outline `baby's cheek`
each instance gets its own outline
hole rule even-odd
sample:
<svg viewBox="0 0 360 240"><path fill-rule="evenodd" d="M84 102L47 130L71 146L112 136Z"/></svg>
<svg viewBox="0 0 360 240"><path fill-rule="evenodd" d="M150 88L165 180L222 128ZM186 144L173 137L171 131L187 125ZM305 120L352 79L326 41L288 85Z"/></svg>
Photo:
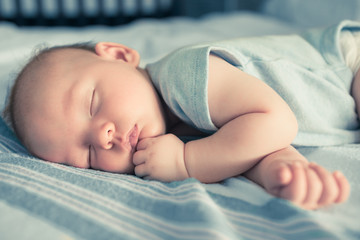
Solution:
<svg viewBox="0 0 360 240"><path fill-rule="evenodd" d="M76 163L63 163L53 162L56 163L67 166L69 166L77 168L84 168L82 169L88 168L87 164L86 167L84 164ZM48 161L51 162L53 161Z"/></svg>
<svg viewBox="0 0 360 240"><path fill-rule="evenodd" d="M92 161L92 168L108 172L131 174L135 173L133 172L135 167L132 161L133 156L132 152L113 151L109 150L104 150L104 152L101 152L96 158L96 160Z"/></svg>

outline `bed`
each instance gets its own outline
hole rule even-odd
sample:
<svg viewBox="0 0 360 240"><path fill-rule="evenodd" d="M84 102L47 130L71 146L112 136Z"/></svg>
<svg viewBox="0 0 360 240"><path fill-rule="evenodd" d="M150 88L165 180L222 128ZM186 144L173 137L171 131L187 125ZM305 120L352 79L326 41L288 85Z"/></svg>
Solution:
<svg viewBox="0 0 360 240"><path fill-rule="evenodd" d="M19 142L6 122L0 118L0 239L205 239L360 239L360 144L319 147L302 147L298 149L310 160L321 164L331 170L340 169L348 178L352 188L351 196L346 203L314 211L305 211L284 200L272 197L260 187L242 176L231 178L216 184L202 184L194 179L169 183L144 180L135 176L109 173L88 169L82 169L46 162L31 156ZM297 33L309 27L319 27L333 23L345 18L360 20L360 0L313 0L291 1L281 0L247 1L236 0L212 1L171 0L149 1L144 0L130 1L74 1L78 5L70 5L71 1L10 1L1 0L0 8L0 109L4 108L14 77L31 53L36 45L45 42L50 45L92 40L121 42L138 50L142 57L142 65L158 59L170 51L185 45L245 36Z"/></svg>

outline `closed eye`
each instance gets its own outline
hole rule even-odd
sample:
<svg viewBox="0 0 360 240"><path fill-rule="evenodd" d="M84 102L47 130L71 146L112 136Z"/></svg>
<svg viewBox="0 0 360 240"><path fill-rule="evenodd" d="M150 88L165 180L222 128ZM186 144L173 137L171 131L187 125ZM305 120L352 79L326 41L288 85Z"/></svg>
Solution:
<svg viewBox="0 0 360 240"><path fill-rule="evenodd" d="M92 93L91 99L90 102L90 116L93 116L93 109L94 105L93 107L94 103L95 89L94 89Z"/></svg>
<svg viewBox="0 0 360 240"><path fill-rule="evenodd" d="M89 149L88 160L88 165L90 169L91 167L91 158L92 160L91 151L91 145L89 145Z"/></svg>

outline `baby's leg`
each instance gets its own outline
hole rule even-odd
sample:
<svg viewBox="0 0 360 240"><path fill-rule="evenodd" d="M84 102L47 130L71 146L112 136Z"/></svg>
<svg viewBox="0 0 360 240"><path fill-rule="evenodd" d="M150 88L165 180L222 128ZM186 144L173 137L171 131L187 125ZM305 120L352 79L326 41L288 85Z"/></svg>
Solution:
<svg viewBox="0 0 360 240"><path fill-rule="evenodd" d="M266 157L244 175L262 186L272 195L292 201L295 204L306 209L314 209L326 206L335 203L339 203L345 201L348 197L350 189L348 182L344 176L338 171L331 173L322 167L314 163L308 163L306 159L294 148L290 146L289 147L273 153Z"/></svg>

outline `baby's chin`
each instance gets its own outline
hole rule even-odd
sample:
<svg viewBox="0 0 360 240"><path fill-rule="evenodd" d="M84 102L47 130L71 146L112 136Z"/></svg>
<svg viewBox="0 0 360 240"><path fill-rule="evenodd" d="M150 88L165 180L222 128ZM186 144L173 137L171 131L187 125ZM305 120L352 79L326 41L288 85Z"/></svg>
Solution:
<svg viewBox="0 0 360 240"><path fill-rule="evenodd" d="M123 174L126 174L135 175L135 164L134 166L132 159L133 161L133 156L136 151L130 153L128 160L124 160L127 162L127 165L119 167L119 169L102 170L108 172ZM123 159L122 161L124 161Z"/></svg>
<svg viewBox="0 0 360 240"><path fill-rule="evenodd" d="M120 173L124 174L135 175L135 166L132 162L131 160L131 164L128 168L121 172Z"/></svg>

